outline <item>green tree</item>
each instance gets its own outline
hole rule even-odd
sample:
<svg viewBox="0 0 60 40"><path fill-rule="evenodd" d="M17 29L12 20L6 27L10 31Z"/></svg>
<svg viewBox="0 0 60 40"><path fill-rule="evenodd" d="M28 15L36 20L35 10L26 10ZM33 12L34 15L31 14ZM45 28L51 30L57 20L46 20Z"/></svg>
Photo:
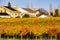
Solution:
<svg viewBox="0 0 60 40"><path fill-rule="evenodd" d="M8 7L11 7L11 3L9 1L8 3Z"/></svg>
<svg viewBox="0 0 60 40"><path fill-rule="evenodd" d="M23 18L29 18L30 16L28 14L24 14Z"/></svg>
<svg viewBox="0 0 60 40"><path fill-rule="evenodd" d="M54 17L58 17L59 16L58 9L57 10L56 8Z"/></svg>
<svg viewBox="0 0 60 40"><path fill-rule="evenodd" d="M53 16L53 12L50 12L51 16Z"/></svg>

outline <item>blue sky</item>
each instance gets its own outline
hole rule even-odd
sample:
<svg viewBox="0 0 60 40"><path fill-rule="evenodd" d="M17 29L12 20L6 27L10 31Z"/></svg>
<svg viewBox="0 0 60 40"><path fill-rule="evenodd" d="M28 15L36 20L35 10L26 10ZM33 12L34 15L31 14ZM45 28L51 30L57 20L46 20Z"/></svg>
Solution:
<svg viewBox="0 0 60 40"><path fill-rule="evenodd" d="M58 5L59 3L60 5L60 0L0 0L0 5L7 5L8 2L11 2L12 6L17 5L20 7L27 7L28 2L29 3L31 7L32 4L34 8L35 6L37 9L42 8L47 9L45 10L49 10L49 4L52 3L53 8L55 5L57 9Z"/></svg>

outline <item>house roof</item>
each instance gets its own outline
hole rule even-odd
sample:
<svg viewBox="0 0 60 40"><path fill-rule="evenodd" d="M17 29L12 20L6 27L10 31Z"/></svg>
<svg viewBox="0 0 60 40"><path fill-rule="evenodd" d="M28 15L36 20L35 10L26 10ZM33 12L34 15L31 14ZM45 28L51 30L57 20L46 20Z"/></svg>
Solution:
<svg viewBox="0 0 60 40"><path fill-rule="evenodd" d="M37 10L37 12L38 10L41 15L43 14L45 15L49 15L49 14L45 9L41 8Z"/></svg>
<svg viewBox="0 0 60 40"><path fill-rule="evenodd" d="M3 6L13 11L18 11L14 9L14 8L6 6Z"/></svg>
<svg viewBox="0 0 60 40"><path fill-rule="evenodd" d="M10 16L9 15L8 13L0 13L0 15L6 16Z"/></svg>
<svg viewBox="0 0 60 40"><path fill-rule="evenodd" d="M12 11L19 13L21 13L21 12L11 7L5 6L3 6L11 10Z"/></svg>
<svg viewBox="0 0 60 40"><path fill-rule="evenodd" d="M36 11L31 10L33 9L27 8L21 8L31 13L36 13Z"/></svg>

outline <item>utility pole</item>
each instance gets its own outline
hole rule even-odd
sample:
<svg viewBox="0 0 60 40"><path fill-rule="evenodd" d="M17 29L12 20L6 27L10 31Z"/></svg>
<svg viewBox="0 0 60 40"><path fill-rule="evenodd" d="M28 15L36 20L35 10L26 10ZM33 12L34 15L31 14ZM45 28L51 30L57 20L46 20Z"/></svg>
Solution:
<svg viewBox="0 0 60 40"><path fill-rule="evenodd" d="M31 9L33 9L33 3L31 3Z"/></svg>
<svg viewBox="0 0 60 40"><path fill-rule="evenodd" d="M52 4L50 2L50 11L49 15L52 16L53 16Z"/></svg>
<svg viewBox="0 0 60 40"><path fill-rule="evenodd" d="M30 8L30 6L28 2L27 4L27 8Z"/></svg>
<svg viewBox="0 0 60 40"><path fill-rule="evenodd" d="M56 7L54 5L53 14L53 15L57 14L55 13Z"/></svg>
<svg viewBox="0 0 60 40"><path fill-rule="evenodd" d="M58 3L58 13L60 17L60 5Z"/></svg>

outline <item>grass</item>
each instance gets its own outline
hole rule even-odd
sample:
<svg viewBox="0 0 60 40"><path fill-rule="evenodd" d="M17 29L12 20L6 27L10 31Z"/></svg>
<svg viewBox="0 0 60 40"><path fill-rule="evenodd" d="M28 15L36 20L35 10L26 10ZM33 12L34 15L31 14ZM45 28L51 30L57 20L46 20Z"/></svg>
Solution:
<svg viewBox="0 0 60 40"><path fill-rule="evenodd" d="M8 39L0 38L0 40L21 40L21 39L16 39L16 38L10 38L11 39L7 38ZM22 39L22 40L36 40L36 39ZM50 40L50 39L37 39L37 40ZM52 39L52 40L58 40L58 39ZM60 40L60 39L59 40Z"/></svg>
<svg viewBox="0 0 60 40"><path fill-rule="evenodd" d="M0 38L0 40L19 40L21 39L12 38L8 39L10 38L4 39L5 38Z"/></svg>

